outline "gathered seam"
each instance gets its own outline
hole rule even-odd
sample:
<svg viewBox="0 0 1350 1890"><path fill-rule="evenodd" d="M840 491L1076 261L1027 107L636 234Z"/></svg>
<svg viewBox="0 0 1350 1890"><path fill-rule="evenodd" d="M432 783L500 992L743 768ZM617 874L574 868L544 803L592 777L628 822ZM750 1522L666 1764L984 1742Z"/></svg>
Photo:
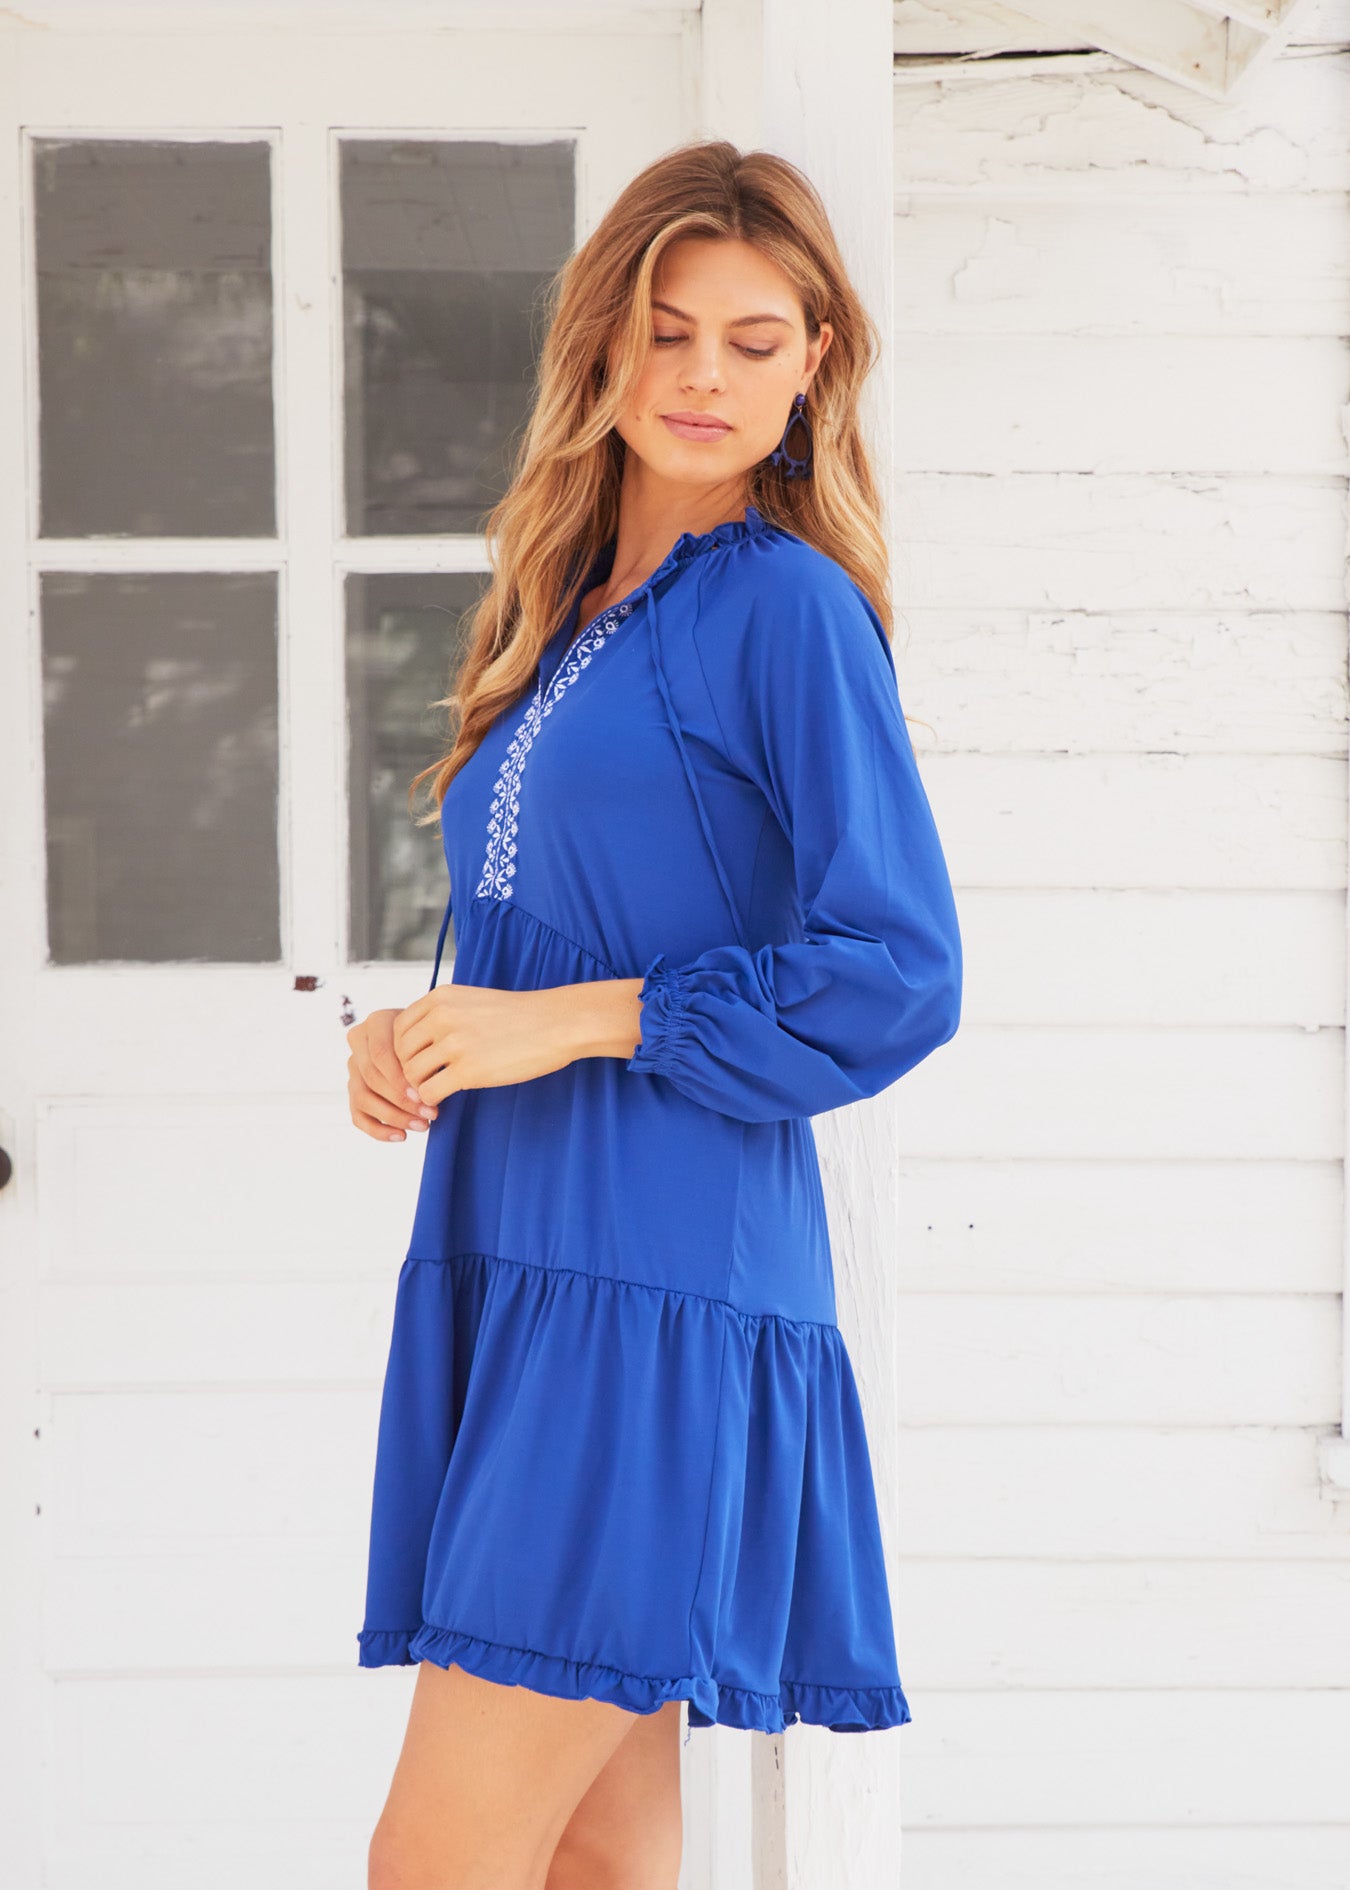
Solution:
<svg viewBox="0 0 1350 1890"><path fill-rule="evenodd" d="M650 992L664 1000L663 1007L658 1009L656 1039L649 1052L655 1065L675 1062L688 1026L686 996L682 974L679 968L670 966L663 952L654 972L649 968L647 976Z"/></svg>
<svg viewBox="0 0 1350 1890"><path fill-rule="evenodd" d="M493 905L500 909L518 913L521 917L531 921L599 966L610 976L616 979L630 975L620 972L597 954L570 937L529 909L518 904L514 899L502 899L490 894L476 894L475 899L486 905Z"/></svg>
<svg viewBox="0 0 1350 1890"><path fill-rule="evenodd" d="M505 1652L570 1666L583 1667L611 1673L643 1685L691 1685L698 1676L665 1677L637 1674L608 1663L566 1655L545 1653L540 1650L491 1640L437 1623L424 1621L414 1628L364 1628L359 1638L379 1634L398 1638L406 1636L410 1641L425 1630L453 1637ZM779 1693L762 1693L713 1681L719 1692L756 1700L779 1701L783 1692L793 1688L858 1696L870 1696L903 1692L901 1685L854 1686L784 1679Z"/></svg>
<svg viewBox="0 0 1350 1890"><path fill-rule="evenodd" d="M466 1250L450 1255L421 1255L409 1252L404 1263L451 1265L461 1261L484 1260L550 1275L568 1276L600 1285L619 1285L658 1295L662 1298L689 1298L723 1308L740 1320L758 1323L768 1321L783 1325L816 1329L831 1333L840 1333L838 1322L801 1319L773 1312L747 1312L723 1297L700 1293L693 1289L660 1286L605 1274L598 1274L575 1268L550 1266L481 1251Z"/></svg>

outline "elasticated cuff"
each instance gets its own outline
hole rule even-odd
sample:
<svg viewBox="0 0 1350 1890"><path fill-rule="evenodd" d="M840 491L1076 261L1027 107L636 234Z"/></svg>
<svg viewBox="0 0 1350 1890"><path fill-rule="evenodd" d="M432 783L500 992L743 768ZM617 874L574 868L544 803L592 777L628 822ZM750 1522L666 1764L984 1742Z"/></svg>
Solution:
<svg viewBox="0 0 1350 1890"><path fill-rule="evenodd" d="M647 965L640 993L642 1039L626 1066L628 1070L640 1073L668 1073L676 1055L681 1038L688 1027L686 997L680 972L667 964L665 953L660 953Z"/></svg>

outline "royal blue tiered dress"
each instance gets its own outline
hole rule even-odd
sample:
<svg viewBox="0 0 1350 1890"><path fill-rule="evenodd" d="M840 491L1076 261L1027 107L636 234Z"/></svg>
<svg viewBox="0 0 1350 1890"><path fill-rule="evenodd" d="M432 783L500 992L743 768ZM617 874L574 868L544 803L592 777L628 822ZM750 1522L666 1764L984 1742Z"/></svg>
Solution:
<svg viewBox="0 0 1350 1890"><path fill-rule="evenodd" d="M428 1660L556 1696L601 1698L641 1714L683 1697L690 1723L778 1731L799 1718L845 1732L906 1723L869 1453L852 1367L840 1334L812 1115L879 1092L955 1033L963 965L952 889L898 699L890 647L872 606L840 565L749 507L744 518L681 537L647 581L577 633L579 599L613 568L613 540L597 556L538 668L543 683L502 714L446 794L441 821L455 917L454 983L515 989L642 976L641 1042L633 1056L588 1056L529 1082L452 1092L427 1132L414 1226L398 1285L378 1431L361 1666Z"/></svg>

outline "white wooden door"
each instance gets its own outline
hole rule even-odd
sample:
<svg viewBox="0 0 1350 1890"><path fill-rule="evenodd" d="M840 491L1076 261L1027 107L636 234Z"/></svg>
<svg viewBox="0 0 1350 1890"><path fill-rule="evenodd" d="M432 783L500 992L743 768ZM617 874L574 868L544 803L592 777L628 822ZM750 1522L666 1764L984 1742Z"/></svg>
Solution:
<svg viewBox="0 0 1350 1890"><path fill-rule="evenodd" d="M557 30L405 30L396 14L316 32L299 10L235 30L187 7L171 33L108 6L72 25L0 27L0 607L7 678L1 701L0 1139L13 1164L0 1198L4 1745L0 1753L0 1879L14 1890L357 1886L406 1715L413 1674L357 1671L374 1433L395 1278L406 1247L422 1144L379 1145L357 1134L345 1113L346 1023L424 991L445 889L436 828L414 828L404 806L411 773L439 753L457 617L484 581L481 525L524 411L543 282L634 168L691 131L688 21L672 11L558 19Z"/></svg>

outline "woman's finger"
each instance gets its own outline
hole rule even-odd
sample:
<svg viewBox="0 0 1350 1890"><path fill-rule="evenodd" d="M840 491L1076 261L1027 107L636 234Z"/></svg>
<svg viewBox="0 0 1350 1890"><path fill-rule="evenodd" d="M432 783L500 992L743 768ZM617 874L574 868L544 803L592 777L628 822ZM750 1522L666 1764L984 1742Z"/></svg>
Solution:
<svg viewBox="0 0 1350 1890"><path fill-rule="evenodd" d="M405 1106L410 1101L406 1093L411 1080L391 1045L386 1052L374 1055L366 1072L367 1081L381 1093L386 1095L393 1101Z"/></svg>
<svg viewBox="0 0 1350 1890"><path fill-rule="evenodd" d="M435 1050L425 1050L409 1058L402 1068L404 1073L399 1092L401 1097L409 1086L420 1089L432 1079L444 1066L444 1059Z"/></svg>
<svg viewBox="0 0 1350 1890"><path fill-rule="evenodd" d="M398 1142L406 1140L405 1131L390 1128L363 1112L353 1109L351 1117L354 1126L374 1139Z"/></svg>
<svg viewBox="0 0 1350 1890"><path fill-rule="evenodd" d="M400 1117L420 1113L420 1105L407 1096L409 1081L396 1061L391 1071L385 1070L377 1059L357 1053L349 1063L349 1070L359 1078L373 1094L395 1107Z"/></svg>
<svg viewBox="0 0 1350 1890"><path fill-rule="evenodd" d="M355 1094L351 1099L351 1117L353 1125L378 1139L403 1140L413 1127L425 1131L427 1124L424 1120L412 1120L405 1118L394 1122L382 1114L375 1113L375 1106L362 1101Z"/></svg>
<svg viewBox="0 0 1350 1890"><path fill-rule="evenodd" d="M422 1105L413 1103L404 1095L396 1100L383 1094L367 1081L357 1059L353 1058L349 1067L349 1095L354 1117L357 1110L387 1127L403 1129L413 1128L424 1129L435 1113L432 1107L431 1116L424 1114Z"/></svg>

